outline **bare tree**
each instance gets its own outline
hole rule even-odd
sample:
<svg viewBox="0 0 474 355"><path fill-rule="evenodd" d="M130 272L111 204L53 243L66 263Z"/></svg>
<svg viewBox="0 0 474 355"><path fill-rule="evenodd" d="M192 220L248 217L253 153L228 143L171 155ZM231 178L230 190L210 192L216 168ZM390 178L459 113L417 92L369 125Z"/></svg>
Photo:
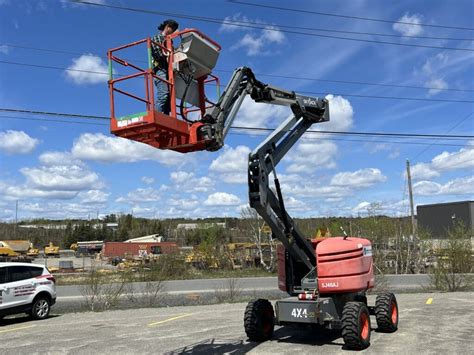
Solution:
<svg viewBox="0 0 474 355"><path fill-rule="evenodd" d="M432 272L430 278L431 284L435 289L451 292L471 288L473 281L470 274L474 268L472 256L471 236L472 232L461 223L455 223L447 232L447 239L441 240L436 248L437 250L437 261L431 270Z"/></svg>
<svg viewBox="0 0 474 355"><path fill-rule="evenodd" d="M245 222L251 232L251 236L257 248L258 257L260 258L260 262L263 267L268 271L273 270L275 262L274 257L275 244L272 238L271 233L265 233L264 228L265 224L264 220L260 217L255 209L248 207L246 207L241 209L241 217ZM268 244L270 253L270 259L267 264L267 262L264 258L263 248L263 244Z"/></svg>

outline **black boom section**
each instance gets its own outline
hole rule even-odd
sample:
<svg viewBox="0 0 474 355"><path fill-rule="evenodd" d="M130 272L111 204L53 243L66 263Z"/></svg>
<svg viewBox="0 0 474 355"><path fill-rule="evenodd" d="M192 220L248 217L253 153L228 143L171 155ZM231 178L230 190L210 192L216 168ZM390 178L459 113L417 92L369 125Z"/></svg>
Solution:
<svg viewBox="0 0 474 355"><path fill-rule="evenodd" d="M274 237L278 238L295 260L303 263L310 270L316 266L315 253L310 242L303 236L286 210L275 167L298 140L314 123L329 121L329 110L328 101L324 99L298 95L293 91L289 91L265 84L256 79L251 69L246 67L241 67L235 70L227 86L215 107L208 111L202 120L204 124L202 134L210 139L212 143L206 148L211 151L220 149L235 117L246 95L250 95L254 102L290 106L294 116L289 118L274 131L250 154L248 175L250 206L255 208L271 229ZM270 187L269 182L269 176L273 171L276 195Z"/></svg>
<svg viewBox="0 0 474 355"><path fill-rule="evenodd" d="M280 240L294 259L303 262L310 271L316 264L315 253L310 242L305 238L285 209L283 198L276 172L276 166L291 148L307 130L311 127L313 123L329 121L328 102L324 99L295 96L295 100L291 106L294 116L287 119L249 155L249 167L248 174L250 206L256 209L259 214L271 228L274 237ZM276 195L269 185L269 175L273 172L274 176Z"/></svg>

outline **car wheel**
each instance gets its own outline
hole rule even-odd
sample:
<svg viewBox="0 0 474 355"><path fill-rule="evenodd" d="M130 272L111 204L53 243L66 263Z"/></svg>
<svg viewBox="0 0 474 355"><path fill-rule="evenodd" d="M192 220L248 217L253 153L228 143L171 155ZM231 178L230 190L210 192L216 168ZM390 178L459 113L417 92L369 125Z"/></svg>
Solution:
<svg viewBox="0 0 474 355"><path fill-rule="evenodd" d="M49 314L50 310L50 302L48 298L44 297L38 297L38 298L34 300L30 314L33 319L40 320L47 318Z"/></svg>

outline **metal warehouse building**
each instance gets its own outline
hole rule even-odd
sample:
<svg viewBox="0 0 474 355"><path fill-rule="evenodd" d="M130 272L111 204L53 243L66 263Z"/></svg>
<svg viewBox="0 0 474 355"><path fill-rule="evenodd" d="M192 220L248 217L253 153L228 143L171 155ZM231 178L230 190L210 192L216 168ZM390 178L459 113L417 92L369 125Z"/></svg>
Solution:
<svg viewBox="0 0 474 355"><path fill-rule="evenodd" d="M437 239L447 238L447 230L452 227L455 222L462 222L471 232L471 238L473 237L474 217L474 201L461 201L459 202L455 202L417 206L417 214L418 228L421 228L430 232L432 238Z"/></svg>

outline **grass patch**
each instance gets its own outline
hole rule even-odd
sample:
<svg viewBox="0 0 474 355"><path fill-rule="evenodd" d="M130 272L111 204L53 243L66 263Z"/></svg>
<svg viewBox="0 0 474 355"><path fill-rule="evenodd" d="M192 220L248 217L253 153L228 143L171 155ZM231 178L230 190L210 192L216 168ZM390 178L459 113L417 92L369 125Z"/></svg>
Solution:
<svg viewBox="0 0 474 355"><path fill-rule="evenodd" d="M160 280L182 280L203 279L226 278L266 277L273 277L277 276L277 272L270 272L260 269L254 268L231 270L201 270L190 268L185 270L185 272L177 273L172 272L167 273L163 276L160 276ZM87 273L83 274L62 274L58 273L54 275L56 277L56 286L77 285L86 284L89 278ZM128 270L130 282L151 281L159 281L154 279L155 273L150 270L138 270ZM102 273L102 278L103 282L110 283L120 282L122 279L124 271L96 271Z"/></svg>

